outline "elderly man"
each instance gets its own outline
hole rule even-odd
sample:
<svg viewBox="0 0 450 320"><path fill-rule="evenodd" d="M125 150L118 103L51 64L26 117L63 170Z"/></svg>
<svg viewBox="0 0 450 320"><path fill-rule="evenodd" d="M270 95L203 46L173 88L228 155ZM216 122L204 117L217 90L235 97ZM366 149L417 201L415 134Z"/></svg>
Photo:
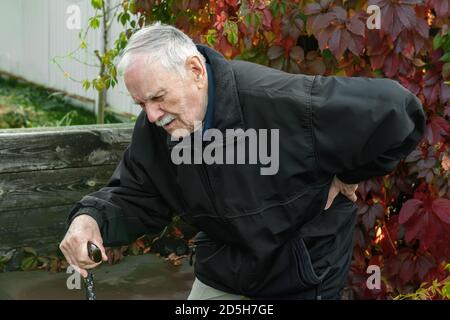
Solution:
<svg viewBox="0 0 450 320"><path fill-rule="evenodd" d="M288 299L338 299L344 286L352 256L352 239L356 216L356 186L361 181L391 172L403 157L413 150L423 134L425 125L424 116L419 100L395 81L384 79L354 78L294 75L244 61L228 61L217 52L205 46L195 45L188 36L171 26L155 24L138 31L131 38L120 63L129 94L143 108L136 122L131 142L107 186L81 199L72 209L69 218L70 226L60 246L69 263L80 268L82 274L98 265L89 260L85 244L90 240L100 248L106 261L104 246L126 244L142 234L157 234L170 222L173 214L177 214L201 231L196 238L195 273L196 277L189 299L283 298ZM278 164L266 173L268 161L250 161L258 148L277 157L270 159ZM201 150L218 161L197 161L178 161ZM201 138L200 143L193 143L197 137Z"/></svg>

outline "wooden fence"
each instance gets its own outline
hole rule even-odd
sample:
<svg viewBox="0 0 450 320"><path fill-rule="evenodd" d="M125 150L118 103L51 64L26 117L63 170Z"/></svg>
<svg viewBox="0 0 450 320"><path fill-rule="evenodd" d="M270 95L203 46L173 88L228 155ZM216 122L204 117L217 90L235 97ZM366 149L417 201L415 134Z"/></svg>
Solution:
<svg viewBox="0 0 450 320"><path fill-rule="evenodd" d="M85 195L96 190L105 185L119 161L124 150L131 140L133 124L116 124L47 128L17 129L0 130L0 250L4 249L31 246L43 252L54 251L64 235L68 212L73 205Z"/></svg>

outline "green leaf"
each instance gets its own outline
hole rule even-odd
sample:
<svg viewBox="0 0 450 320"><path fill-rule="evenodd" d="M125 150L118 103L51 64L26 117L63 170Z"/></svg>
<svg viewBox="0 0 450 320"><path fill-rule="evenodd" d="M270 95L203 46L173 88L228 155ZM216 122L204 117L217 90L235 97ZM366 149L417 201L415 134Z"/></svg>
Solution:
<svg viewBox="0 0 450 320"><path fill-rule="evenodd" d="M433 40L433 49L435 50L442 46L443 42L444 44L445 38L439 35L436 35Z"/></svg>
<svg viewBox="0 0 450 320"><path fill-rule="evenodd" d="M86 49L87 47L87 42L84 40L82 40L80 44L80 48L82 49Z"/></svg>
<svg viewBox="0 0 450 320"><path fill-rule="evenodd" d="M90 87L91 84L90 81L86 80L83 80L82 83L83 88L87 91Z"/></svg>
<svg viewBox="0 0 450 320"><path fill-rule="evenodd" d="M21 269L24 271L31 270L37 267L38 263L36 256L30 256L22 260L21 265Z"/></svg>
<svg viewBox="0 0 450 320"><path fill-rule="evenodd" d="M228 20L227 20L224 25L224 34L226 35L227 39L230 44L235 45L238 43L238 27L236 23L232 21Z"/></svg>
<svg viewBox="0 0 450 320"><path fill-rule="evenodd" d="M121 32L118 39L116 41L116 46L118 51L119 51L126 47L128 41L127 37L124 32Z"/></svg>
<svg viewBox="0 0 450 320"><path fill-rule="evenodd" d="M100 22L98 18L96 17L94 17L90 19L89 24L91 28L95 29L99 28L100 24Z"/></svg>
<svg viewBox="0 0 450 320"><path fill-rule="evenodd" d="M103 80L105 84L105 88L108 89L110 88L111 84L111 78L109 77L107 77Z"/></svg>
<svg viewBox="0 0 450 320"><path fill-rule="evenodd" d="M97 9L101 9L102 8L103 0L91 0L91 4L93 8Z"/></svg>
<svg viewBox="0 0 450 320"><path fill-rule="evenodd" d="M139 248L135 246L133 246L131 251L133 255L139 255Z"/></svg>
<svg viewBox="0 0 450 320"><path fill-rule="evenodd" d="M130 19L130 15L128 13L124 13L120 18L120 22L125 26L128 20L129 21Z"/></svg>
<svg viewBox="0 0 450 320"><path fill-rule="evenodd" d="M37 256L37 253L35 249L31 247L24 247L23 250L26 253L32 254L33 256Z"/></svg>
<svg viewBox="0 0 450 320"><path fill-rule="evenodd" d="M270 6L270 9L273 16L277 16L280 9L279 6L279 2L277 1L273 1Z"/></svg>
<svg viewBox="0 0 450 320"><path fill-rule="evenodd" d="M130 0L129 4L128 5L128 9L132 14L136 14L137 10L136 4L135 0Z"/></svg>
<svg viewBox="0 0 450 320"><path fill-rule="evenodd" d="M209 29L205 37L207 44L212 47L213 46L214 46L216 42L217 30L215 29Z"/></svg>
<svg viewBox="0 0 450 320"><path fill-rule="evenodd" d="M448 283L443 287L442 292L442 296L447 297L445 298L450 299L450 283Z"/></svg>
<svg viewBox="0 0 450 320"><path fill-rule="evenodd" d="M331 60L335 59L334 55L332 53L329 49L324 49L326 50L322 51L322 56L326 59Z"/></svg>
<svg viewBox="0 0 450 320"><path fill-rule="evenodd" d="M106 85L104 79L100 78L93 80L93 84L94 88L98 91L103 91L105 89Z"/></svg>
<svg viewBox="0 0 450 320"><path fill-rule="evenodd" d="M450 62L450 52L448 52L444 54L439 60L442 61L446 62Z"/></svg>
<svg viewBox="0 0 450 320"><path fill-rule="evenodd" d="M112 66L110 69L110 73L111 77L116 78L117 74L117 70L115 66Z"/></svg>
<svg viewBox="0 0 450 320"><path fill-rule="evenodd" d="M45 257L39 257L37 258L38 262L40 262L44 264L48 264L50 261L51 260Z"/></svg>
<svg viewBox="0 0 450 320"><path fill-rule="evenodd" d="M306 24L307 20L307 16L301 12L299 12L298 15L299 18L302 19L305 24Z"/></svg>
<svg viewBox="0 0 450 320"><path fill-rule="evenodd" d="M10 257L9 257L5 255L6 256L0 256L0 264L5 264L12 258Z"/></svg>
<svg viewBox="0 0 450 320"><path fill-rule="evenodd" d="M286 14L286 3L285 1L281 1L280 4L280 10L283 16L284 15Z"/></svg>

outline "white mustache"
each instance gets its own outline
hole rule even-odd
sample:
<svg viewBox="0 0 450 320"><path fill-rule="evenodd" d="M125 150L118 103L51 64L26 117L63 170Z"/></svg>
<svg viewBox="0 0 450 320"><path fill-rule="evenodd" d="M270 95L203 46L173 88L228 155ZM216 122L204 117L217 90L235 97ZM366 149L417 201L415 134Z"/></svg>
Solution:
<svg viewBox="0 0 450 320"><path fill-rule="evenodd" d="M162 119L155 122L156 125L160 127L167 125L167 124L176 119L176 117L172 115L168 115L162 118Z"/></svg>

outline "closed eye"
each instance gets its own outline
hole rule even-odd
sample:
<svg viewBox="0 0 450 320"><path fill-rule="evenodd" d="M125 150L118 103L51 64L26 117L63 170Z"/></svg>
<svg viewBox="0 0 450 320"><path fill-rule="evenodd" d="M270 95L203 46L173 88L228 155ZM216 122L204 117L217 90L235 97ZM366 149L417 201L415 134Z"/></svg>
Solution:
<svg viewBox="0 0 450 320"><path fill-rule="evenodd" d="M159 102L162 101L164 96L162 95L154 97L150 100L155 101Z"/></svg>

